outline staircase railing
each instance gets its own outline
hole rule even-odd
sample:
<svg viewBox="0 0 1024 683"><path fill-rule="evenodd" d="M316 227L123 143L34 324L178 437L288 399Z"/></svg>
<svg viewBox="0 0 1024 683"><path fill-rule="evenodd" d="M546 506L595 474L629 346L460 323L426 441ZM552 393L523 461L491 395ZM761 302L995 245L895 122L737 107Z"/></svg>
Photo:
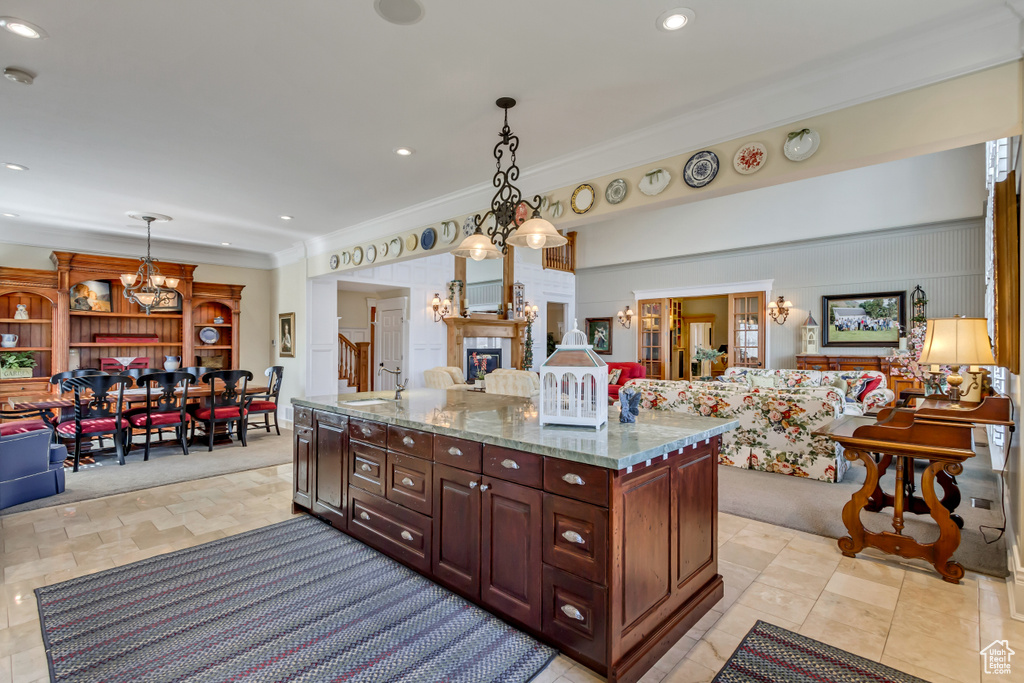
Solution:
<svg viewBox="0 0 1024 683"><path fill-rule="evenodd" d="M576 257L576 231L566 232L565 236L568 240L567 244L557 247L547 248L543 249L543 268L575 273Z"/></svg>
<svg viewBox="0 0 1024 683"><path fill-rule="evenodd" d="M342 334L338 333L339 347L339 368L338 379L347 381L348 385L354 387L360 392L369 390L370 352L370 342L352 342Z"/></svg>

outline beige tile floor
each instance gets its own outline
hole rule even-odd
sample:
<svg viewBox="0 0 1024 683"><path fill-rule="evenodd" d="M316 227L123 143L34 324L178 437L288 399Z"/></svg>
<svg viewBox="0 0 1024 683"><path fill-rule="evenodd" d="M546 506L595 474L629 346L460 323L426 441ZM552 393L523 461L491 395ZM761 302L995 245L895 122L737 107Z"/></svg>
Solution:
<svg viewBox="0 0 1024 683"><path fill-rule="evenodd" d="M997 639L1008 639L1016 652L1024 652L1024 622L1010 620L1004 581L972 574L959 586L947 584L925 570L871 556L854 559L842 558L833 540L724 514L719 523L720 571L725 580L725 598L644 677L644 683L696 683L710 681L757 619L771 622L937 683L979 681L983 678L979 648ZM4 573L0 601L0 683L26 683L49 680L33 588L176 550L287 519L290 515L291 465L282 465L0 517L0 568ZM587 683L604 680L560 655L535 681L539 683ZM1024 661L1020 659L1020 673L1015 680L1024 680Z"/></svg>

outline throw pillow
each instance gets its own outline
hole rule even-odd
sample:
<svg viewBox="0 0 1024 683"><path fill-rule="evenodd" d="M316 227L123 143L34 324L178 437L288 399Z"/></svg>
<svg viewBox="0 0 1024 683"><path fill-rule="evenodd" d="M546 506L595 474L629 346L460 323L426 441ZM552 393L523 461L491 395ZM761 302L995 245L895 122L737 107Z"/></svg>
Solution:
<svg viewBox="0 0 1024 683"><path fill-rule="evenodd" d="M622 373L622 368L609 369L608 382L609 385L618 385L620 377Z"/></svg>
<svg viewBox="0 0 1024 683"><path fill-rule="evenodd" d="M840 377L835 377L830 385L836 388L844 395L846 395L848 390L848 382L844 378Z"/></svg>
<svg viewBox="0 0 1024 683"><path fill-rule="evenodd" d="M757 388L775 388L775 378L772 376L765 376L755 375L750 377L750 386Z"/></svg>
<svg viewBox="0 0 1024 683"><path fill-rule="evenodd" d="M716 380L721 383L748 385L747 375L743 374L737 374L735 375L722 375L717 377Z"/></svg>
<svg viewBox="0 0 1024 683"><path fill-rule="evenodd" d="M878 377L870 378L870 377L863 380L861 387L856 400L862 403L866 395L878 388L881 384L882 378Z"/></svg>

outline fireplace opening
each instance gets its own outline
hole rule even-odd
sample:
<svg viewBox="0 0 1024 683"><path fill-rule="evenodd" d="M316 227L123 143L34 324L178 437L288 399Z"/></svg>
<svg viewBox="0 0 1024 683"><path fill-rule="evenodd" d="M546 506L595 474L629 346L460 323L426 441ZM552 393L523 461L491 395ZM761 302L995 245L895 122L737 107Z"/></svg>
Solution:
<svg viewBox="0 0 1024 683"><path fill-rule="evenodd" d="M478 366L477 362L479 361L479 369L483 369L485 375L502 366L502 350L499 348L466 348L466 379L471 380L476 379L478 371Z"/></svg>

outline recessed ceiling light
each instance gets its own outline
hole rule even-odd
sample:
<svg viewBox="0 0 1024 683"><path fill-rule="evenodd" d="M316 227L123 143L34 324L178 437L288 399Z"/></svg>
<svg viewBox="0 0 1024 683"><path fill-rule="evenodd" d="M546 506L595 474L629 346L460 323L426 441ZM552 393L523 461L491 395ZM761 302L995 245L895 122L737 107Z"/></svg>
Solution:
<svg viewBox="0 0 1024 683"><path fill-rule="evenodd" d="M403 156L411 156L415 150L411 148L407 147L398 147L393 150L396 155Z"/></svg>
<svg viewBox="0 0 1024 683"><path fill-rule="evenodd" d="M19 215L14 213L3 213L2 215L5 217L11 218L15 218L19 217Z"/></svg>
<svg viewBox="0 0 1024 683"><path fill-rule="evenodd" d="M660 30L669 32L679 30L693 22L695 18L695 14L693 10L688 8L677 8L664 11L656 20L656 27Z"/></svg>
<svg viewBox="0 0 1024 683"><path fill-rule="evenodd" d="M0 17L0 27L16 35L30 39L43 39L49 36L43 29L36 25L26 21L12 17Z"/></svg>
<svg viewBox="0 0 1024 683"><path fill-rule="evenodd" d="M229 242L222 242L221 245L224 246L229 246L232 244Z"/></svg>
<svg viewBox="0 0 1024 683"><path fill-rule="evenodd" d="M293 219L293 216L287 215L281 215L280 218L282 220L288 221Z"/></svg>
<svg viewBox="0 0 1024 683"><path fill-rule="evenodd" d="M28 167L19 164L7 162L4 162L3 164L5 168L12 170L19 171L25 171L29 170Z"/></svg>
<svg viewBox="0 0 1024 683"><path fill-rule="evenodd" d="M417 23L423 18L425 11L422 3L418 0L375 0L374 7L377 14L390 23L398 25L409 25Z"/></svg>
<svg viewBox="0 0 1024 683"><path fill-rule="evenodd" d="M3 72L4 77L14 82L22 84L30 85L34 82L34 78L33 74L21 69L14 67L6 67Z"/></svg>

